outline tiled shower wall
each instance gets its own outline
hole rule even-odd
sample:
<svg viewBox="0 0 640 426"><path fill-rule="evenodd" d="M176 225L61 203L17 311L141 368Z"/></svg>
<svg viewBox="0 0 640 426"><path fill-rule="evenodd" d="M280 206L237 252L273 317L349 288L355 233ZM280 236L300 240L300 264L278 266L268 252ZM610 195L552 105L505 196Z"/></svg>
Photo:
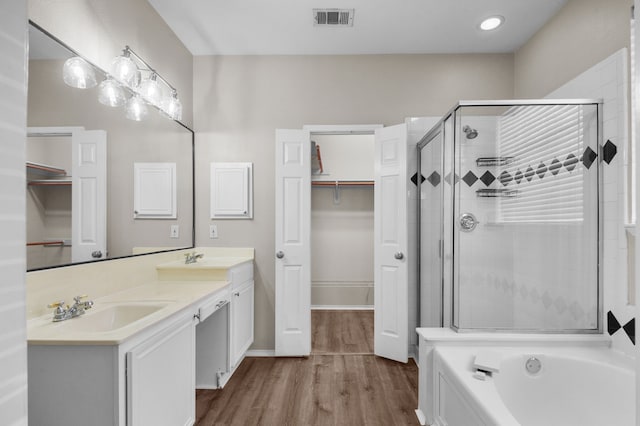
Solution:
<svg viewBox="0 0 640 426"><path fill-rule="evenodd" d="M25 149L26 127L26 48L27 20L26 1L1 1L0 6L0 51L4 52L0 59L0 137L2 154L0 158L0 231L2 235L0 242L0 274L2 278L0 289L2 304L0 308L0 425L27 425L27 360L25 302L25 272L26 268L25 251Z"/></svg>
<svg viewBox="0 0 640 426"><path fill-rule="evenodd" d="M603 216L602 220L603 228L603 260L602 269L604 296L604 331L612 335L613 347L630 355L634 354L633 340L635 324L634 315L634 307L629 305L627 300L628 272L625 200L628 189L626 185L626 172L630 158L626 154L628 143L629 122L628 113L628 95L629 91L627 49L622 49L548 95L547 98L598 98L603 100L603 143L610 141L615 145L617 153L608 164L603 164L603 196L601 200ZM603 159L605 153L601 150L599 160Z"/></svg>

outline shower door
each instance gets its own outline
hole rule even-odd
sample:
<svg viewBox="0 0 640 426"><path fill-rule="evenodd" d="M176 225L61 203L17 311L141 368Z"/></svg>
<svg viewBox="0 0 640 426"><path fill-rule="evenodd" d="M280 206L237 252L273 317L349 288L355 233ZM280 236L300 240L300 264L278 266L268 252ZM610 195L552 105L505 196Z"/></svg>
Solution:
<svg viewBox="0 0 640 426"><path fill-rule="evenodd" d="M453 192L453 326L458 329L491 329L543 331L598 330L598 161L598 104L572 104L552 105L536 104L531 105L461 106L454 113L453 173L449 177Z"/></svg>

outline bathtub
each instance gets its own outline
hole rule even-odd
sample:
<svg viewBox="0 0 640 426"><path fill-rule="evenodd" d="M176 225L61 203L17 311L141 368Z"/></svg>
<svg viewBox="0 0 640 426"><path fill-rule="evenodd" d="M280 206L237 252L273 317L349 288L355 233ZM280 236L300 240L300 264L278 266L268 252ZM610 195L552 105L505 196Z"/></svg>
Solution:
<svg viewBox="0 0 640 426"><path fill-rule="evenodd" d="M457 426L495 425L550 426L601 426L605 425L635 426L635 373L633 360L610 349L607 342L600 337L578 337L572 346L571 339L563 344L558 340L530 342L486 341L436 343L424 354L421 341L420 367L431 371L420 371L419 398L421 407L416 411L422 424ZM477 370L473 365L476 355L484 352L492 354L498 361L499 371L486 375L483 380L473 377ZM527 371L526 362L535 357L540 367L539 372L534 368ZM423 361L423 354L430 359Z"/></svg>

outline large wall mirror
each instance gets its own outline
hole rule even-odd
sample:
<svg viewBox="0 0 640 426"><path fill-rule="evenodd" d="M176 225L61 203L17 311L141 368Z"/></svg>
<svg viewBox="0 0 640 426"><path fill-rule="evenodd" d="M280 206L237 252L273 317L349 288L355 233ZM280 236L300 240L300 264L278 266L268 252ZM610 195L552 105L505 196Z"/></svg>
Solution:
<svg viewBox="0 0 640 426"><path fill-rule="evenodd" d="M180 123L162 115L152 106L142 122L126 119L124 108L106 106L98 102L98 86L88 89L68 87L63 80L63 63L76 54L31 22L29 33L27 172L27 270L34 270L84 262L117 258L146 253L194 247L193 131ZM104 80L106 72L95 68L98 83Z"/></svg>

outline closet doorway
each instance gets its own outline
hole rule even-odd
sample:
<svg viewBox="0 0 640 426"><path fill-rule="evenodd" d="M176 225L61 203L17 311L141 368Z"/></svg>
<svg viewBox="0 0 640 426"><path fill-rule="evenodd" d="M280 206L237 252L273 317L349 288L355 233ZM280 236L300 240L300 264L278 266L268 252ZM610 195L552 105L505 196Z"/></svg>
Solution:
<svg viewBox="0 0 640 426"><path fill-rule="evenodd" d="M373 176L373 253L374 354L402 362L407 362L416 323L415 285L417 268L409 266L416 261L411 226L417 226L417 208L415 191L409 188L410 176L416 169L416 156L415 143L409 143L406 123L394 126L306 126L302 130L276 129L276 181L275 268L276 272L275 293L275 356L306 356L311 354L311 328L312 274L317 284L321 283L325 274L339 269L338 264L353 265L358 262L355 254L346 252L335 258L340 245L347 245L354 239L339 235L345 242L326 248L333 261L324 266L328 271L314 269L319 251L312 252L312 192L332 203L347 203L346 196L354 193L354 187L363 190L371 185L371 177L347 179L325 178L326 182L319 183L315 175L312 184L312 166L320 176L317 160L326 163L326 158L312 159L318 153L311 141L326 135L374 134ZM327 303L326 285L317 285L314 289L316 306L335 307L336 303ZM342 292L353 292L353 286L337 285L346 278L335 275L326 280L334 287L343 287ZM348 169L355 166L358 152L341 156ZM360 296L367 293L366 275L353 281L361 281ZM333 227L316 234L323 238L329 235ZM357 303L342 300L343 306L352 306ZM322 167L330 172L328 163ZM322 185L330 187L312 189Z"/></svg>
<svg viewBox="0 0 640 426"><path fill-rule="evenodd" d="M374 148L374 135L372 130L366 133L350 133L344 134L311 132L311 328L311 354L372 354L374 350Z"/></svg>

